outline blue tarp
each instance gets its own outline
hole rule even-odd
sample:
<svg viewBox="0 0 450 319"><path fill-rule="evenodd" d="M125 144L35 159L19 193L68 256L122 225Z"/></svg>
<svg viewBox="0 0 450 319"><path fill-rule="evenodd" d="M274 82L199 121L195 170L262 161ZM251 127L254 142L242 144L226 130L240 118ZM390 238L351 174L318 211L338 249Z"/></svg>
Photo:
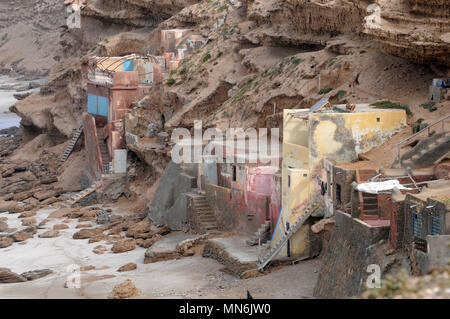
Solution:
<svg viewBox="0 0 450 319"><path fill-rule="evenodd" d="M133 71L133 60L128 60L124 59L123 64L123 71Z"/></svg>

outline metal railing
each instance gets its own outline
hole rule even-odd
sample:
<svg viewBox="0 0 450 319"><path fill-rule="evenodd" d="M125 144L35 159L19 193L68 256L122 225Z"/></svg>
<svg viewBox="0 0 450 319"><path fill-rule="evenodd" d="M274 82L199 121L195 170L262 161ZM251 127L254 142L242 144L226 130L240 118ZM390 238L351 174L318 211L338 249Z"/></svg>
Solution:
<svg viewBox="0 0 450 319"><path fill-rule="evenodd" d="M408 141L416 137L425 131L428 131L428 137L432 136L431 135L431 128L439 124L440 122L442 125L442 132L445 132L445 120L449 119L450 118L450 114L449 114L428 126L416 133L408 137L401 141L397 144L397 154L396 163L400 163L401 146L404 144Z"/></svg>

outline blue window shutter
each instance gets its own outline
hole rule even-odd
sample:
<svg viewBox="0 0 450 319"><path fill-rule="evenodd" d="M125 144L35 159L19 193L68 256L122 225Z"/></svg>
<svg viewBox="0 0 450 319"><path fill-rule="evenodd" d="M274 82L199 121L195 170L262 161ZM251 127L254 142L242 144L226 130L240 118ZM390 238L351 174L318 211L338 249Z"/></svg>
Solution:
<svg viewBox="0 0 450 319"><path fill-rule="evenodd" d="M98 113L96 113L100 116L103 116L108 118L108 99L105 97L98 97Z"/></svg>
<svg viewBox="0 0 450 319"><path fill-rule="evenodd" d="M88 113L93 114L97 114L97 96L90 94L88 94Z"/></svg>

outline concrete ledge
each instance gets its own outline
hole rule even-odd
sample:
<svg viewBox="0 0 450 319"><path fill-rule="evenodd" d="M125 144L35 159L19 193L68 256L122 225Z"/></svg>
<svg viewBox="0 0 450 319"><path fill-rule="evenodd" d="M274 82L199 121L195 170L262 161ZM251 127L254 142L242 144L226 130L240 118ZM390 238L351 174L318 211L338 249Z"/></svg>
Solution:
<svg viewBox="0 0 450 319"><path fill-rule="evenodd" d="M201 242L204 238L203 236L184 234L169 236L162 239L158 241L149 248L146 251L144 260L144 264L152 263L161 261L174 259L187 256L192 255L188 250L193 246Z"/></svg>
<svg viewBox="0 0 450 319"><path fill-rule="evenodd" d="M206 242L203 253L203 257L206 257L215 259L220 263L226 266L224 270L229 273L240 277L245 271L257 268L258 260L258 251L256 246L251 247L246 244L248 237L242 236L233 236L231 237L210 239Z"/></svg>

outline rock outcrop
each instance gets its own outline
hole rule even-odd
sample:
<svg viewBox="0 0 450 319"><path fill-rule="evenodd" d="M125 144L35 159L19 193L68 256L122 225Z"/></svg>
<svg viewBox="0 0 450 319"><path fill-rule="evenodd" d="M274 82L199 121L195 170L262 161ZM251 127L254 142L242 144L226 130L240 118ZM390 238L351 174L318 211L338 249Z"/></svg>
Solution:
<svg viewBox="0 0 450 319"><path fill-rule="evenodd" d="M32 77L46 75L54 64L56 60L60 60L62 53L62 48L59 40L60 28L65 22L65 13L63 1L57 0L3 0L0 4L0 73L5 73L15 77L19 74L25 74Z"/></svg>
<svg viewBox="0 0 450 319"><path fill-rule="evenodd" d="M139 291L132 282L131 280L127 280L122 283L115 286L113 290L108 297L110 299L123 299L133 297L138 295Z"/></svg>
<svg viewBox="0 0 450 319"><path fill-rule="evenodd" d="M421 63L436 63L446 65L450 65L450 22L448 18L450 15L450 5L445 1L412 0L408 1L383 1L380 6L375 5L369 6L365 26L364 33L368 34L380 42L386 52L403 57L411 61Z"/></svg>

